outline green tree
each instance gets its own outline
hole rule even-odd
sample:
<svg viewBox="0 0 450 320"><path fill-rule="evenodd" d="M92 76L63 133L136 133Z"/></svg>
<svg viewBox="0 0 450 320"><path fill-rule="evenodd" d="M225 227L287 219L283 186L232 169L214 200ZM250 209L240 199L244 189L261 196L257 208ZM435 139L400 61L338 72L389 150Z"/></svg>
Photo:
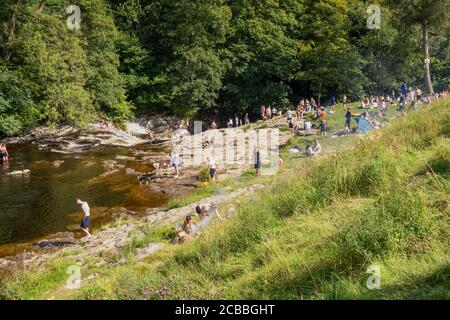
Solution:
<svg viewBox="0 0 450 320"><path fill-rule="evenodd" d="M220 101L220 106L225 109L221 112L229 113L254 107L264 104L266 105L274 103L280 106L289 105L292 92L290 83L294 78L294 74L300 67L300 45L297 39L299 22L304 9L299 1L286 0L282 1L269 0L265 1L255 1L241 0L239 1L228 1L233 13L230 32L224 48L223 54L228 66Z"/></svg>
<svg viewBox="0 0 450 320"><path fill-rule="evenodd" d="M34 6L26 6L22 9L23 13L20 19L17 37L20 39L16 45L16 51L11 60L29 84L38 100L39 107L42 112L42 119L54 125L65 120L79 125L85 125L91 118L94 111L90 99L90 95L85 88L86 82L86 54L83 48L84 44L79 31L67 29L64 14L52 12L52 7L39 13Z"/></svg>
<svg viewBox="0 0 450 320"><path fill-rule="evenodd" d="M9 70L6 66L0 65L0 135L5 135L7 136L19 133L23 128L36 125L40 119L39 112L36 107L33 100L33 95L31 89L25 85L23 81L19 77L16 72Z"/></svg>
<svg viewBox="0 0 450 320"><path fill-rule="evenodd" d="M362 73L364 62L358 50L349 40L350 25L349 16L349 9L347 1L334 0L314 1L305 1L307 9L305 14L302 18L301 32L302 40L302 69L295 77L310 88L310 92L319 97L326 95L336 95L342 93L358 97L362 92L365 77Z"/></svg>
<svg viewBox="0 0 450 320"><path fill-rule="evenodd" d="M420 26L422 37L422 42L424 62L424 78L426 90L430 94L434 92L431 76L430 67L431 58L430 57L430 34L437 34L444 30L447 31L450 23L450 0L401 0L397 1L391 1L392 4L396 5L401 15L403 21L407 27L411 27Z"/></svg>
<svg viewBox="0 0 450 320"><path fill-rule="evenodd" d="M150 106L164 108L177 114L190 116L196 114L198 110L215 106L219 90L222 88L222 80L225 70L225 66L220 56L220 47L225 41L230 19L230 9L220 0L201 0L197 1L183 0L160 0L158 1L148 1L144 8L142 27L143 31L142 41L144 46L150 53L150 67L148 71L150 82L148 100Z"/></svg>
<svg viewBox="0 0 450 320"><path fill-rule="evenodd" d="M80 0L78 2L83 13L82 32L85 39L85 48L87 59L87 66L86 70L87 80L86 87L91 95L94 105L98 111L102 111L109 115L116 120L126 119L132 117L131 106L127 101L126 92L124 86L124 80L119 71L119 56L117 52L116 45L118 38L118 33L114 22L114 18L106 1L100 0L93 1L89 0Z"/></svg>

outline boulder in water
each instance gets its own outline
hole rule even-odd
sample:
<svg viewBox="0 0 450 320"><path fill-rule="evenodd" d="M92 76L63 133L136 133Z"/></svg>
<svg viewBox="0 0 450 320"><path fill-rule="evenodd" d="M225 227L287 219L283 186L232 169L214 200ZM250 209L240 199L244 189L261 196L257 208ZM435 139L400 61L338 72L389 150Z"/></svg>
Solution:
<svg viewBox="0 0 450 320"><path fill-rule="evenodd" d="M34 244L34 245L40 248L52 248L63 247L72 246L76 244L75 242L69 241L50 240L41 240Z"/></svg>
<svg viewBox="0 0 450 320"><path fill-rule="evenodd" d="M26 170L21 170L13 171L7 174L13 176L25 175L28 175L32 172L28 169L24 169Z"/></svg>

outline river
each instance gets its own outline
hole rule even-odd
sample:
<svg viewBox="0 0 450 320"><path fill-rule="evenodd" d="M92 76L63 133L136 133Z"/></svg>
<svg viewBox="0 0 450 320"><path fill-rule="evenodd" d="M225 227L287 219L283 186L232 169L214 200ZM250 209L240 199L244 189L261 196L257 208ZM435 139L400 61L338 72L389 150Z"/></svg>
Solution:
<svg viewBox="0 0 450 320"><path fill-rule="evenodd" d="M138 211L153 207L160 207L169 200L160 193L151 192L144 186L139 185L135 174L129 171L148 172L153 170L148 155L163 154L161 149L147 144L131 148L102 146L79 154L70 154L41 150L34 144L8 145L10 156L9 164L0 164L0 257L14 253L14 246L19 243L29 242L58 232L71 231L80 236L79 225L82 215L80 208L74 201L77 196L91 205L92 226L94 230L112 219L111 214L115 209L123 207L133 211ZM12 171L30 169L30 175L9 175Z"/></svg>

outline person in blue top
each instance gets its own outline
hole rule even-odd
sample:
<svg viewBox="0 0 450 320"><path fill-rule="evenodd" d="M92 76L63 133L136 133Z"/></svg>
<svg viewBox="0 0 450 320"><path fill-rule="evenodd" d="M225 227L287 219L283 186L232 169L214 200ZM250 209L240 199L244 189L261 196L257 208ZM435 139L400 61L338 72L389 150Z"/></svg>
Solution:
<svg viewBox="0 0 450 320"><path fill-rule="evenodd" d="M334 96L333 95L330 99L330 101L329 105L332 106L336 105L336 100Z"/></svg>
<svg viewBox="0 0 450 320"><path fill-rule="evenodd" d="M401 92L403 97L406 97L408 92L408 90L407 86L405 82L403 82L401 86Z"/></svg>

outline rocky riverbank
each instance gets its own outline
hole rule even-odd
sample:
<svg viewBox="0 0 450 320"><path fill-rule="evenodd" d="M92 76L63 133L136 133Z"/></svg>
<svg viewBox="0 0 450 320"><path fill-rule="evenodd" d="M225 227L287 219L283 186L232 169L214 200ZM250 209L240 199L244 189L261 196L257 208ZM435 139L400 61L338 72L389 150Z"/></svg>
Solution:
<svg viewBox="0 0 450 320"><path fill-rule="evenodd" d="M69 154L80 153L99 146L118 146L129 147L147 143L158 145L165 144L170 144L181 136L189 135L185 122L179 118L171 117L162 118L160 117L148 117L144 118L139 118L132 122L126 122L122 129L117 127L113 123L100 122L94 123L83 129L67 125L54 128L41 126L33 129L21 136L4 139L7 144L16 144L31 143L36 144L42 149Z"/></svg>
<svg viewBox="0 0 450 320"><path fill-rule="evenodd" d="M0 272L4 274L19 269L24 269L41 265L58 255L68 257L82 265L88 261L95 260L98 267L108 264L120 264L120 261L112 261L110 258L132 240L137 239L144 236L141 230L146 226L156 227L161 226L174 226L181 221L186 215L195 213L195 207L199 204L214 203L219 206L243 195L249 196L265 186L255 184L249 187L236 190L222 190L215 195L184 207L166 211L159 209L147 209L144 216L134 217L127 215L126 219L120 225L107 228L99 231L89 238L75 239L73 233L60 233L50 240L41 240L33 244L32 248L26 249L23 253L0 259ZM150 243L146 248L142 248L136 251L136 259L142 259L168 245L168 243ZM229 218L235 211L230 207L220 218ZM219 218L214 216L213 220Z"/></svg>
<svg viewBox="0 0 450 320"><path fill-rule="evenodd" d="M144 143L160 143L160 152L149 154L138 149L133 149L133 155L125 157L119 155L113 160L103 161L105 172L96 177L91 183L99 183L106 180L119 171L124 171L128 175L135 176L138 184L138 177L148 175L150 180L142 182L143 186L152 192L158 192L168 198L175 198L195 189L199 183L199 167L184 167L180 179L174 179L173 168L163 168L156 172L152 170L141 170L127 167L126 163L130 161L136 161L149 164L154 163L167 163L171 148L182 137L189 134L182 121L175 119L163 123L147 119L127 124L127 131L122 131L115 128L104 129L100 128L101 124L95 124L89 129L82 130L70 127L62 127L57 129L39 128L20 138L10 139L9 143L36 143L41 148L49 148L56 151L70 154L75 152L83 152L98 146L107 145L131 146ZM192 213L196 203L182 208L166 211L156 208L150 208L141 212L130 211L125 208L115 208L103 213L109 217L126 219L126 224L99 232L95 231L95 236L87 241L81 240L72 232L64 232L18 245L20 253L11 255L0 260L0 271L12 270L41 264L57 254L73 248L83 250L87 256L95 255L97 251L110 250L120 248L130 239L130 235L139 226L143 224L152 226L173 225L188 213ZM256 187L249 189L244 189L233 192L221 189L220 194L204 200L219 203L226 201L243 193L252 193ZM219 180L240 175L248 166L221 166L219 173ZM286 124L284 118L280 117L265 123L264 127L273 128L278 128ZM290 137L289 132L280 132L280 143L284 144ZM39 166L59 167L62 162L41 162ZM146 253L161 247L161 244L154 244ZM257 129L263 123L255 123L250 126ZM103 218L98 215L97 219Z"/></svg>

